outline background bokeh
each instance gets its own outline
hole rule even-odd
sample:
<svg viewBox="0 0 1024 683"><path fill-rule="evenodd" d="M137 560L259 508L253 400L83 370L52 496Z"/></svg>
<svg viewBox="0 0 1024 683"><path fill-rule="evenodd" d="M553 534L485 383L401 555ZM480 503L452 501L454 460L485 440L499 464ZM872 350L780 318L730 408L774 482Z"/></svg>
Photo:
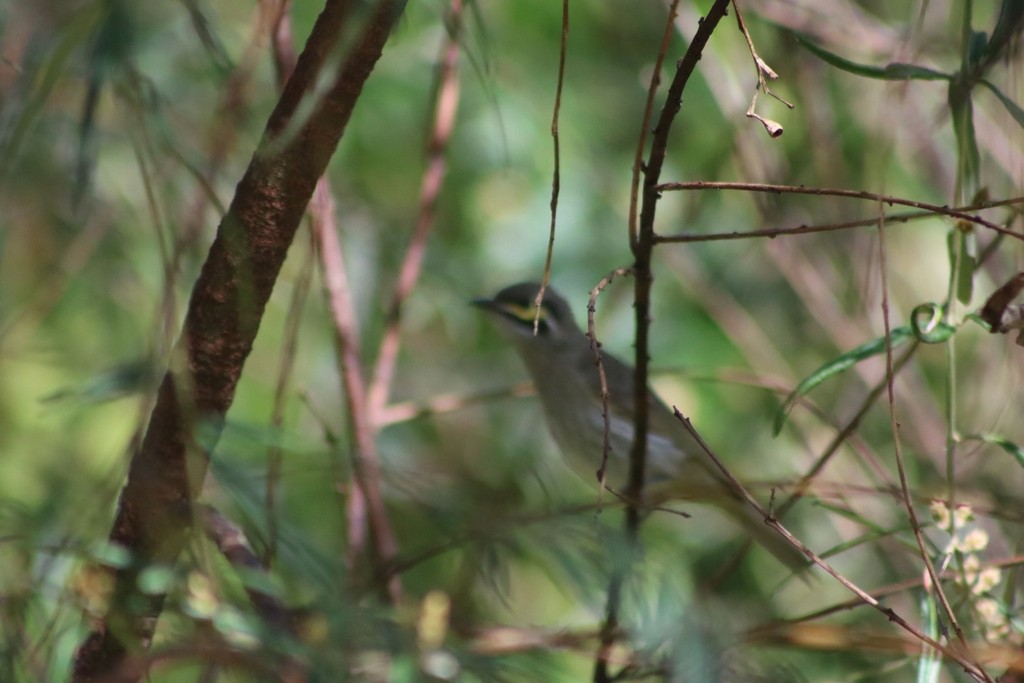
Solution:
<svg viewBox="0 0 1024 683"><path fill-rule="evenodd" d="M349 439L333 330L309 231L300 229L246 365L203 498L244 528L259 552L270 534L263 501L269 451L282 452L276 557L265 581L309 618L301 638L260 636L237 574L198 535L178 567L160 579L171 594L156 646L187 648L210 631L255 662L285 653L304 659L323 680L588 680L622 520L614 504L593 509L595 487L563 467L535 399L504 391L527 378L519 361L470 301L517 280L541 278L548 238L553 160L551 127L562 26L560 2L467 3L460 34L459 109L447 155L447 174L420 279L402 311L402 346L390 401L424 407L440 396L466 400L385 426L379 435L385 490L403 561L403 604L381 605L346 556ZM45 1L0 6L0 602L0 680L62 680L90 619L104 609L87 567L117 554L103 545L129 461L209 244L278 95L266 34L274 3L129 3L118 0ZM893 327L906 324L915 306L949 301L951 219L931 217L876 226L801 235L660 245L655 252L651 353L658 393L689 416L710 444L764 502L775 483L782 497L867 401L863 417L785 524L852 581L869 591L906 581L885 603L938 639L941 631L897 484L895 448L902 450L918 515L930 523L929 500L954 496L977 513L961 534L984 529L988 544L950 556L947 533L929 529L934 561L967 579L967 557L1004 567L997 584L978 592L951 578L947 587L964 630L998 675L1021 643L1018 571L1022 472L1020 347L964 318L1019 269L1020 241L980 230L972 238L986 258L971 274L974 296L948 310L957 332L945 343L919 346L894 382L895 404L885 400L885 355L874 356L816 387L775 438L771 424L786 394L817 368L885 333L883 301ZM721 180L862 190L949 206L971 204L975 187L992 199L1020 198L1024 168L1022 122L989 90L977 87L970 98L981 172L964 177L964 137L954 130L945 80L876 80L835 68L800 46L793 33L859 64L910 63L953 74L964 63L964 2L753 2L741 6L758 53L781 77L770 85L794 110L761 93L757 111L786 127L776 140L745 114L756 86L756 69L732 15L716 31L687 90L672 135L663 181ZM641 675L670 680L967 681L957 664L936 666L906 634L863 605L805 621L782 622L841 604L853 596L823 572L801 582L757 547L744 555L739 531L711 509L679 503L693 518L654 513L644 523L642 556L627 582L625 621ZM666 3L604 0L572 4L560 118L561 174L552 280L584 323L588 293L610 270L632 263L626 231L631 173L646 95L666 19ZM328 173L367 366L372 368L396 275L415 223L447 2L411 2L361 98ZM709 190L663 194L656 225L659 234L701 234L834 223L908 212L898 207L836 197ZM598 333L607 350L633 356L632 282L620 278L598 299ZM151 680L250 680L252 668L170 655ZM668 84L707 3L682 2L661 80ZM1022 102L1019 55L1010 48L983 73L1008 100ZM288 336L286 319L297 305L302 314L279 427L270 421ZM318 14L318 3L299 3L288 9L298 50ZM440 643L423 640L423 618L433 604L448 605ZM992 32L1002 5L973 2L973 30ZM1012 207L982 214L1019 232ZM303 276L312 273L312 288L296 302Z"/></svg>

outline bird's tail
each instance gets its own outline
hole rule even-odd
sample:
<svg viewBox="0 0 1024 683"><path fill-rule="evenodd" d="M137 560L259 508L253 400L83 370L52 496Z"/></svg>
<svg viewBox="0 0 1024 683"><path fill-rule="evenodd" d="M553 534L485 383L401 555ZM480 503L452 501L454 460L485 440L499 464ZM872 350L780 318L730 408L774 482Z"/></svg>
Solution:
<svg viewBox="0 0 1024 683"><path fill-rule="evenodd" d="M654 485L645 491L645 502L655 504L672 500L688 500L712 505L720 509L741 526L744 531L753 541L767 550L789 569L803 575L810 566L805 555L774 529L766 523L764 517L754 508L741 498L741 494L724 481L708 482L707 473L689 471L690 476Z"/></svg>

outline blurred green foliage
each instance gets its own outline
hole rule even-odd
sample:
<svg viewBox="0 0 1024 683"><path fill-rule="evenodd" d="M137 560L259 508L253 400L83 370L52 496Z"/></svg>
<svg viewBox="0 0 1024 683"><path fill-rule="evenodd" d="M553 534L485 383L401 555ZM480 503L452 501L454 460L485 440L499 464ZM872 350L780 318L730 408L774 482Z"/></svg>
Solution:
<svg viewBox="0 0 1024 683"><path fill-rule="evenodd" d="M89 621L103 612L103 586L87 567L116 561L103 543L134 444L140 435L199 267L277 97L264 6L196 1L173 4L48 0L0 6L0 646L0 681L62 680ZM274 679L281 661L304 661L316 680L589 680L621 519L608 497L594 509L594 485L567 472L549 440L536 401L510 395L397 422L379 434L385 489L399 544L404 604L383 605L371 578L351 569L347 552L350 443L331 321L317 275L304 309L280 427L270 421L293 291L304 269L318 268L305 230L292 248L243 375L203 498L244 528L259 555L278 534L270 573L240 577L199 534L179 566L157 577L169 590L152 681ZM921 303L950 304L955 343L919 350L894 383L899 440L923 520L931 497L970 503L991 541L981 558L1015 567L1020 541L1022 465L1007 454L1023 439L1013 408L1021 401L1020 348L959 323L1020 266L1018 239L1004 239L972 273L973 301L951 304L950 219L937 217L886 226L881 248L877 226L794 236L663 245L656 252L651 353L660 394L691 417L707 441L765 502L772 484L796 482L884 377L884 354L861 356L798 403L780 437L772 439L772 419L786 395L816 369L883 335L883 297L894 329ZM685 94L663 179L741 181L863 190L954 206L967 153L974 187L993 199L1020 197L1023 136L1011 104L1021 100L1014 3L976 2L967 19L958 4L845 2L742 3L758 54L781 76L771 87L797 107L791 111L762 95L758 110L786 127L777 140L744 115L757 80L745 41L730 19L718 28ZM436 221L420 281L402 310L402 347L391 400L418 403L512 386L526 373L469 301L516 280L540 278L547 242L552 166L551 121L562 27L560 2L469 3L462 28L459 109ZM823 573L804 586L758 548L745 555L735 529L709 509L681 503L692 518L652 513L643 527L643 558L627 580L624 622L641 666L633 674L669 680L968 680L956 665L934 667L881 616L863 607L752 634L747 630L831 607L851 595ZM572 4L560 133L562 167L553 280L584 321L587 292L611 269L631 263L626 230L630 178L644 103L666 15L663 3L604 0ZM385 330L385 311L416 217L446 3L411 3L362 96L329 171L368 369ZM883 392L785 524L820 554L867 591L923 575L904 506L896 500L895 437ZM831 197L703 191L665 194L657 216L660 235L731 232L870 219L898 208ZM941 82L872 80L864 69L837 69L800 47L797 32L826 53L878 69L896 61L952 75L965 66L964 24L995 36L968 61L994 87L959 93L974 126L966 148ZM971 641L1011 649L1021 646L1018 573L1007 572L995 595L1010 629L992 636L968 587L954 601ZM629 358L634 328L629 281L620 281L598 299L598 334L609 349ZM244 590L257 581L302 615L293 638L260 624ZM661 80L666 84L697 25L700 9L683 2ZM892 594L886 603L913 622L928 623L917 586ZM281 451L280 498L270 524L265 503L268 452ZM929 529L935 561L962 574L964 554L943 554L953 530ZM290 11L297 50L320 12L317 3L299 3ZM428 595L445 605L440 640L424 639ZM1020 231L1009 208L983 213ZM235 656L188 657L214 644ZM996 235L976 227L972 238L988 248Z"/></svg>

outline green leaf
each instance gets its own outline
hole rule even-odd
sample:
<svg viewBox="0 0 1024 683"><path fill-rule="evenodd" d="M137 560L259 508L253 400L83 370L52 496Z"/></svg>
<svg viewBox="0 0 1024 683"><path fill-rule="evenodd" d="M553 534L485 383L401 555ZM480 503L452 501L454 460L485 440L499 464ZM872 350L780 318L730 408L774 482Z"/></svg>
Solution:
<svg viewBox="0 0 1024 683"><path fill-rule="evenodd" d="M923 343L930 344L945 343L955 332L957 328L944 321L945 308L932 302L916 306L911 313L910 324L914 338Z"/></svg>
<svg viewBox="0 0 1024 683"><path fill-rule="evenodd" d="M942 667L941 657L930 648L922 648L917 665L916 683L936 683L940 678ZM920 617L928 635L936 640L941 638L937 607L935 603L935 597L931 591L922 591L920 599Z"/></svg>
<svg viewBox="0 0 1024 683"><path fill-rule="evenodd" d="M957 141L958 163L957 185L959 189L959 197L967 201L978 192L980 175L980 159L973 122L973 106L970 85L959 78L950 82L948 93L948 102L950 107L955 136Z"/></svg>
<svg viewBox="0 0 1024 683"><path fill-rule="evenodd" d="M970 43L968 47L968 62L972 65L977 65L982 63L988 58L988 40L987 35L983 32L972 32Z"/></svg>
<svg viewBox="0 0 1024 683"><path fill-rule="evenodd" d="M891 63L882 68L853 62L822 48L799 34L793 34L800 44L824 61L841 70L869 78L883 80L953 80L951 75L928 68L906 63Z"/></svg>
<svg viewBox="0 0 1024 683"><path fill-rule="evenodd" d="M1003 436L995 434L977 434L963 437L964 442L970 440L996 445L1014 458L1018 464L1024 467L1024 448Z"/></svg>
<svg viewBox="0 0 1024 683"><path fill-rule="evenodd" d="M1024 128L1024 110L1012 100L1006 96L994 85L990 82L984 79L979 79L979 83L989 89L1000 101L1020 127Z"/></svg>
<svg viewBox="0 0 1024 683"><path fill-rule="evenodd" d="M1024 2L1020 0L1003 0L1000 9L1000 13L987 45L987 56L990 61L996 59L1013 44L1013 40L1020 32L1024 23Z"/></svg>
<svg viewBox="0 0 1024 683"><path fill-rule="evenodd" d="M886 338L883 336L865 343L824 364L803 380L787 398L773 421L773 436L779 434L791 409L798 399L808 393L827 379L848 369L861 361L884 352L886 348ZM915 338L912 326L901 326L890 331L890 344L893 349Z"/></svg>
<svg viewBox="0 0 1024 683"><path fill-rule="evenodd" d="M990 324L979 315L975 313L967 313L964 317L965 321L973 322L985 331L991 333L992 329Z"/></svg>
<svg viewBox="0 0 1024 683"><path fill-rule="evenodd" d="M947 242L951 267L955 269L956 275L956 297L961 303L969 304L973 294L973 277L977 262L977 242L975 233L971 230L965 230L956 228L950 232Z"/></svg>

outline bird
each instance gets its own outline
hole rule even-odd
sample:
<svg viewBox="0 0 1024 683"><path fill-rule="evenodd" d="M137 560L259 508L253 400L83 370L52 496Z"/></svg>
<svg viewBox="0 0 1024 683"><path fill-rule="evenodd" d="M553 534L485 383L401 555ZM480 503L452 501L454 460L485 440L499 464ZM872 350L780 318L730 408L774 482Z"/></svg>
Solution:
<svg viewBox="0 0 1024 683"><path fill-rule="evenodd" d="M533 381L551 435L570 466L584 477L593 477L602 465L605 442L605 419L599 372L592 343L576 322L568 302L549 286L545 292L538 311L535 301L542 284L535 282L522 282L503 288L492 297L473 300L473 304L487 313L503 336L513 344ZM745 532L793 571L801 572L808 566L804 555L766 524L763 517L743 499L737 487L712 465L697 440L648 386L647 390L648 426L646 482L679 496L716 505L741 525ZM634 431L635 369L603 349L600 354L609 395L608 443L610 447L604 481L617 492L625 490Z"/></svg>

